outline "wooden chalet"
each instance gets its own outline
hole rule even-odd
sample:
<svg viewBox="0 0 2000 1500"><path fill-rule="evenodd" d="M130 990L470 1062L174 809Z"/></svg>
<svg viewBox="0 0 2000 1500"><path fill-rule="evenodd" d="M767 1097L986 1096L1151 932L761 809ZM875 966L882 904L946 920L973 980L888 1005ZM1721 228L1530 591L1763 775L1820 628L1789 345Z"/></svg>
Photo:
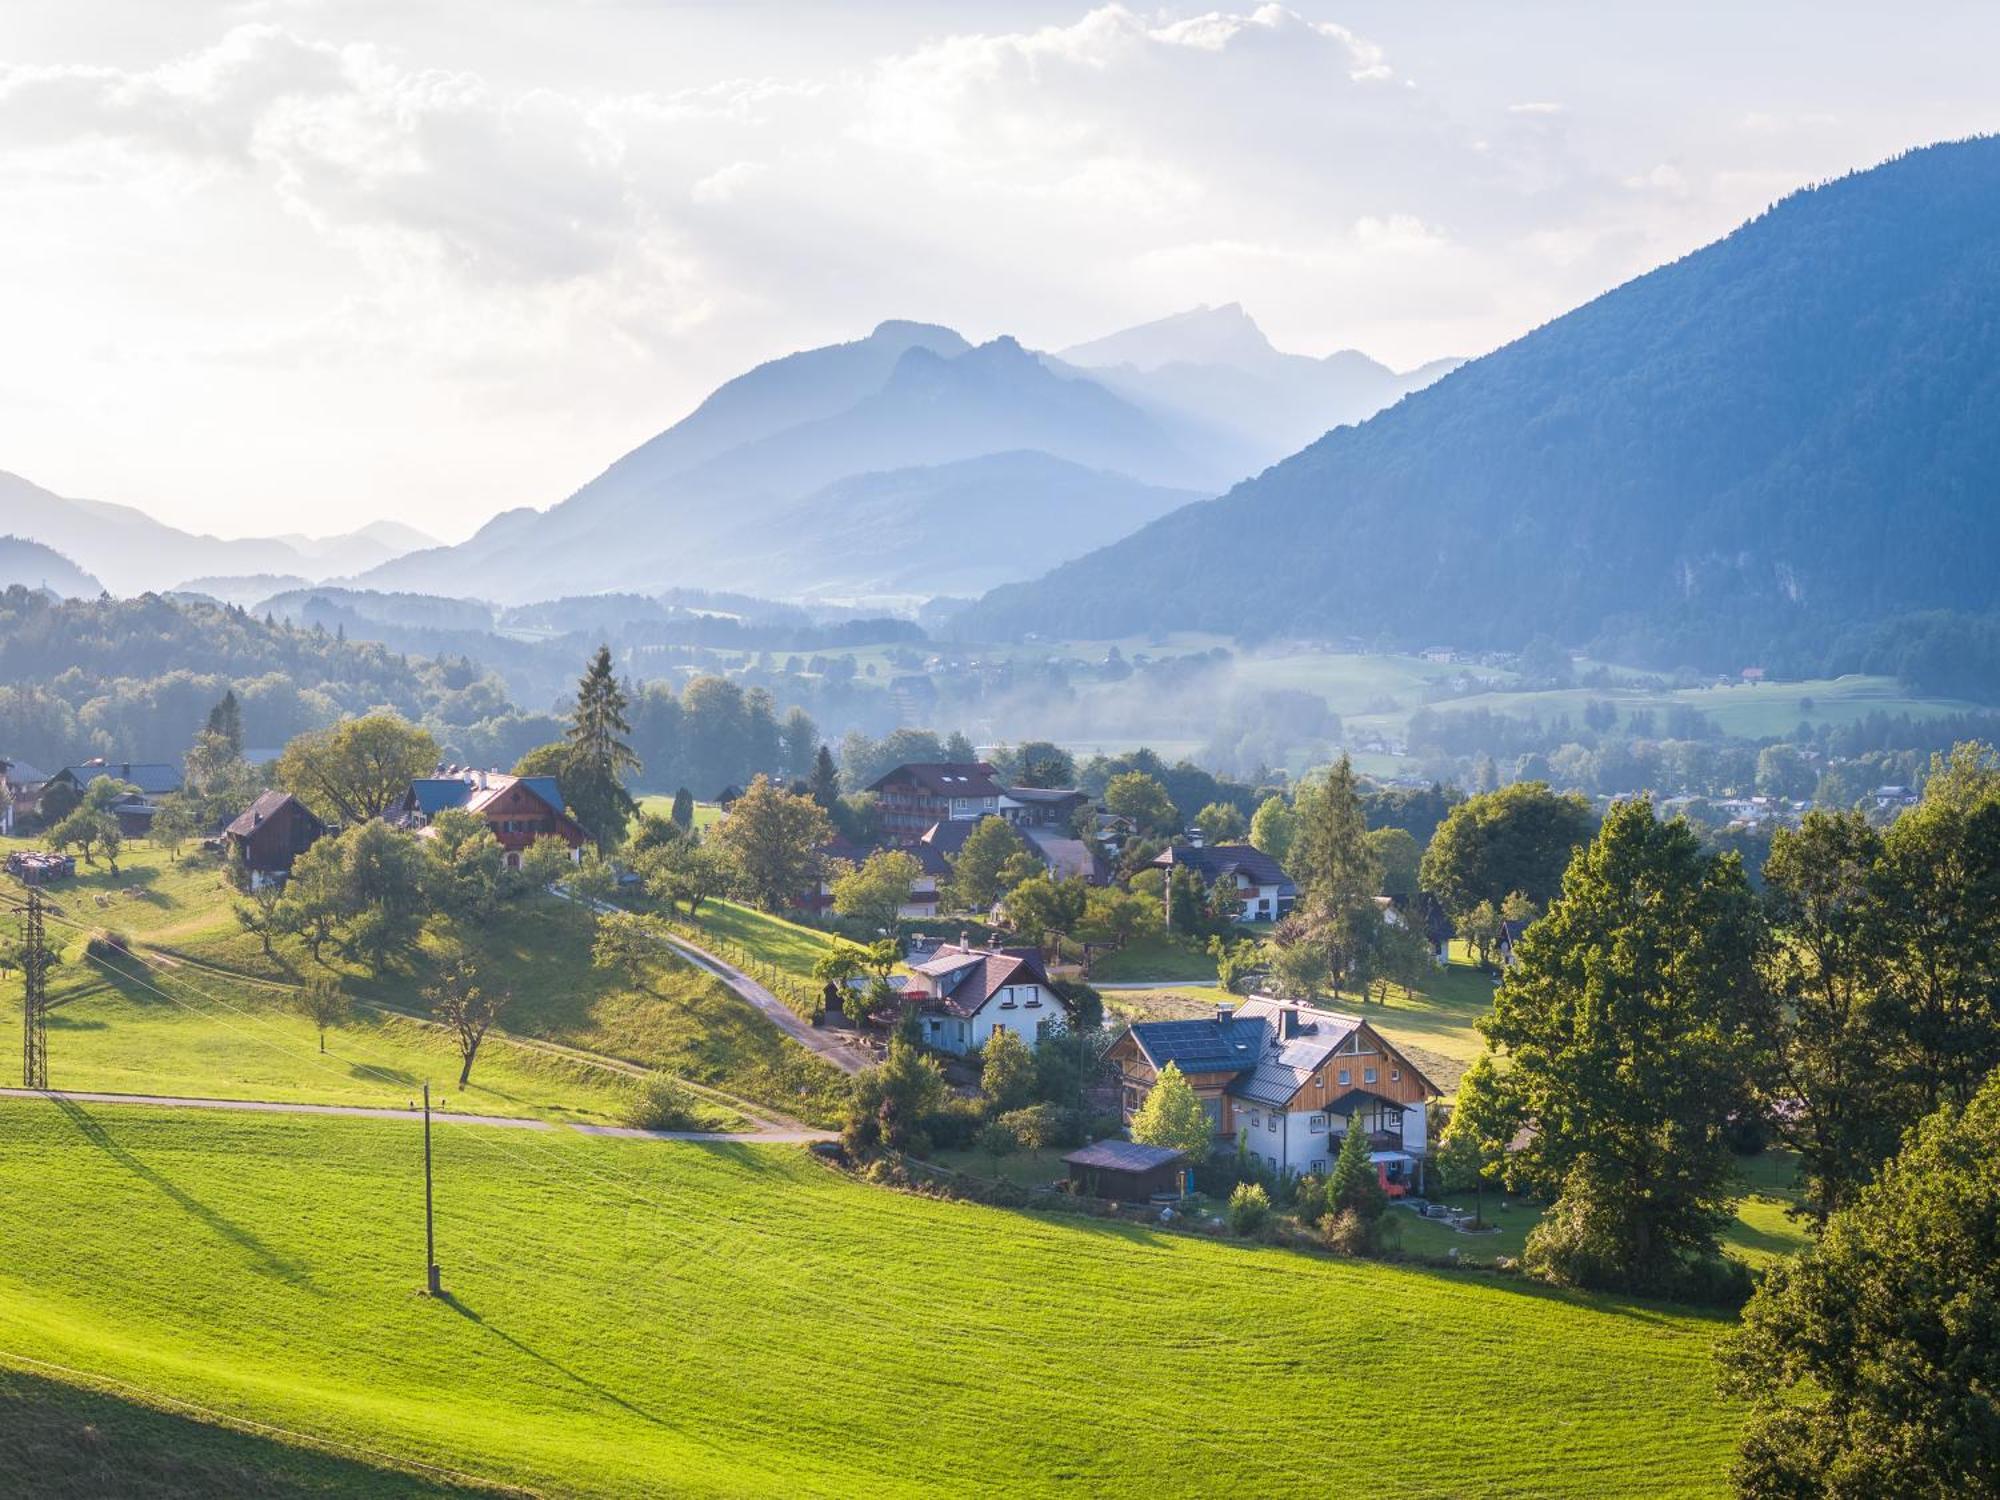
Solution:
<svg viewBox="0 0 2000 1500"><path fill-rule="evenodd" d="M1128 1125L1165 1065L1172 1061L1201 1098L1219 1141L1241 1144L1275 1173L1326 1173L1348 1128L1366 1130L1372 1156L1391 1190L1400 1190L1428 1154L1427 1105L1441 1093L1415 1064L1361 1019L1294 1002L1257 997L1237 1006L1219 1005L1211 1018L1134 1024L1112 1044L1107 1057L1120 1076L1123 1115Z"/></svg>

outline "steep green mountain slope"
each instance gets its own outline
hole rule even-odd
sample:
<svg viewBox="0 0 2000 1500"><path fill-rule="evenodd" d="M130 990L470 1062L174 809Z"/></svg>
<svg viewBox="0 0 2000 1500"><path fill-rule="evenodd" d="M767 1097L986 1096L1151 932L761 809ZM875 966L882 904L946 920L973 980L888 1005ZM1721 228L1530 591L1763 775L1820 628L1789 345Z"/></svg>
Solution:
<svg viewBox="0 0 2000 1500"><path fill-rule="evenodd" d="M1120 636L1167 627L1335 635L1349 632L1510 648L1543 633L1656 661L1730 666L1809 646L1842 627L1919 610L1991 611L2000 595L2000 140L1984 138L1928 148L1792 196L1724 239L1621 287L1456 372L1358 427L1336 430L1272 470L1031 583L999 588L960 621L966 635Z"/></svg>

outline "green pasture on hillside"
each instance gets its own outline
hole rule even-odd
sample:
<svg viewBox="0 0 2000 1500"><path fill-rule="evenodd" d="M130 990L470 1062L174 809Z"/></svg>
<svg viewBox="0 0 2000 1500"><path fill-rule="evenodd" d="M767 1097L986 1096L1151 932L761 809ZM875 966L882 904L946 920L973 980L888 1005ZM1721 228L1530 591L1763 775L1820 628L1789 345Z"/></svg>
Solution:
<svg viewBox="0 0 2000 1500"><path fill-rule="evenodd" d="M316 960L295 940L281 940L271 955L231 915L233 894L211 861L172 862L157 848L136 846L127 869L136 889L162 891L159 904L117 889L99 908L96 877L52 887L51 941L64 948L52 985L51 1081L63 1088L400 1106L426 1076L455 1094L457 1059L450 1040L423 1022L437 954L425 943L376 971L341 959L331 945ZM606 970L592 964L592 918L575 904L536 895L504 904L494 920L467 934L512 1003L477 1061L464 1104L481 1112L602 1120L622 1118L637 1085L618 1073L510 1044L510 1038L550 1043L657 1070L820 1123L832 1121L844 1082L836 1071L793 1043L718 980L662 949L637 975ZM290 1012L288 990L316 974L335 975L360 1005L327 1039L332 1059L318 1059L313 1029ZM86 957L84 928L132 934L136 953L99 960ZM19 1013L20 977L0 975L0 1020ZM727 1128L740 1117L703 1105L701 1124Z"/></svg>
<svg viewBox="0 0 2000 1500"><path fill-rule="evenodd" d="M436 1131L440 1258L450 1301L423 1298L419 1135L401 1122L180 1112L33 1101L0 1101L0 1353L80 1369L229 1414L565 1495L1346 1493L1385 1487L1407 1496L1720 1495L1739 1415L1716 1394L1710 1347L1726 1320L1663 1306L1552 1293L1515 1280L1338 1261L1091 1220L1045 1217L899 1194L839 1177L795 1148L699 1147L450 1126ZM1245 1421L1250 1402L1295 1421Z"/></svg>

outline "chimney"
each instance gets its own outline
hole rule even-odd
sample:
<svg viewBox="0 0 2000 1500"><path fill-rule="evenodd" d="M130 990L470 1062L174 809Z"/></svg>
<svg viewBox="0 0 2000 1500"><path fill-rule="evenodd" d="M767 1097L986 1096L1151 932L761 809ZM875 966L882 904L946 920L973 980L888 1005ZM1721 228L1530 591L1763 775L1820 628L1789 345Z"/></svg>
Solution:
<svg viewBox="0 0 2000 1500"><path fill-rule="evenodd" d="M1294 1004L1287 1004L1279 1010L1279 1036L1284 1039L1291 1039L1300 1035L1300 1018L1298 1006Z"/></svg>
<svg viewBox="0 0 2000 1500"><path fill-rule="evenodd" d="M1217 1003L1215 1021L1220 1025L1228 1025L1234 1018L1234 1005L1227 1003Z"/></svg>

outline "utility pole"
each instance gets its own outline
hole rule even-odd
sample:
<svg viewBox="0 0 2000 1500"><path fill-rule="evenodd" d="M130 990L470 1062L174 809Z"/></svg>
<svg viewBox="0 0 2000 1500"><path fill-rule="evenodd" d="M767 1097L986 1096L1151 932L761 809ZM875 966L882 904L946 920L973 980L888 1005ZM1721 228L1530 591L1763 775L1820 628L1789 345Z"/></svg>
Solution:
<svg viewBox="0 0 2000 1500"><path fill-rule="evenodd" d="M441 1296L441 1275L435 1254L433 1202L430 1103L429 1085L426 1080L423 1092L426 1235L427 1293L433 1296Z"/></svg>
<svg viewBox="0 0 2000 1500"><path fill-rule="evenodd" d="M23 965L25 980L23 1015L23 1088L39 1090L48 1089L46 1016L47 1006L47 958L40 888L30 885L25 908Z"/></svg>

